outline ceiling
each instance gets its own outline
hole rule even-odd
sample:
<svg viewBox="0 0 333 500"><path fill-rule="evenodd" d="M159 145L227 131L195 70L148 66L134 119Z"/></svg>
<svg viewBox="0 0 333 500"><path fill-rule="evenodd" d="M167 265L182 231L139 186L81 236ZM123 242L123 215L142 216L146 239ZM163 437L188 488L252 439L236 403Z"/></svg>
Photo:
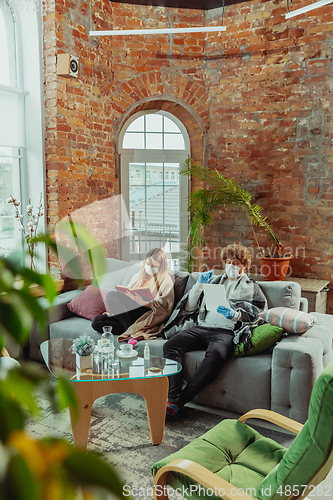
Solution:
<svg viewBox="0 0 333 500"><path fill-rule="evenodd" d="M120 3L134 4L141 5L149 5L166 7L181 8L194 9L207 10L217 8L223 6L223 0L123 0L116 0ZM231 5L245 0L225 0L225 6Z"/></svg>

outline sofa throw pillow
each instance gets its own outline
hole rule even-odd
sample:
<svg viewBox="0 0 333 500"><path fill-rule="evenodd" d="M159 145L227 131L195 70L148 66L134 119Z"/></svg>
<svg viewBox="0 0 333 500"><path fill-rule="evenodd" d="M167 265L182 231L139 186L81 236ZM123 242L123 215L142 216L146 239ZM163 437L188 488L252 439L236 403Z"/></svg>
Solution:
<svg viewBox="0 0 333 500"><path fill-rule="evenodd" d="M87 288L70 302L67 305L68 309L75 314L84 318L91 320L96 316L100 315L109 310L106 304L105 298L107 291L100 290L99 288L89 285Z"/></svg>
<svg viewBox="0 0 333 500"><path fill-rule="evenodd" d="M289 333L303 333L313 326L316 321L315 317L307 313L294 309L283 307L276 307L263 312L259 315L267 322L275 326L283 327L285 331Z"/></svg>
<svg viewBox="0 0 333 500"><path fill-rule="evenodd" d="M281 337L285 329L266 323L253 329L251 339L251 344L246 346L242 343L236 347L233 357L242 357L246 356L255 355L265 351L274 345Z"/></svg>

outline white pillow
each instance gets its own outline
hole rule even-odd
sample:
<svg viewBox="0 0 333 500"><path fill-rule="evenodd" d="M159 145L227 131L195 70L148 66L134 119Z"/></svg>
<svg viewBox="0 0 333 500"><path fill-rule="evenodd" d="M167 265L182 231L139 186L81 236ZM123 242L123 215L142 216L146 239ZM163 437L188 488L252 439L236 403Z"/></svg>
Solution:
<svg viewBox="0 0 333 500"><path fill-rule="evenodd" d="M309 314L295 309L291 309L286 307L276 307L260 313L260 317L265 321L270 324L284 328L285 331L289 333L303 333L313 326L316 322L316 318Z"/></svg>

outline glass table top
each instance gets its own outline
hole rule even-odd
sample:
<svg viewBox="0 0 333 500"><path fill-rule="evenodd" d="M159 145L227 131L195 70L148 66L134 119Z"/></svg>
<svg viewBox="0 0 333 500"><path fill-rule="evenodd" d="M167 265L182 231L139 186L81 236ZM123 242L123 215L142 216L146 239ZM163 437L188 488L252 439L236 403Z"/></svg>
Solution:
<svg viewBox="0 0 333 500"><path fill-rule="evenodd" d="M149 360L144 360L143 355L139 354L135 357L128 358L118 357L116 351L113 358L107 354L96 351L93 356L93 366L85 370L79 368L76 364L76 355L72 353L72 339L52 339L42 343L40 347L43 358L50 372L56 377L61 376L65 376L74 382L86 381L132 379L149 378L172 375L178 373L182 368L180 364L175 361L151 355Z"/></svg>

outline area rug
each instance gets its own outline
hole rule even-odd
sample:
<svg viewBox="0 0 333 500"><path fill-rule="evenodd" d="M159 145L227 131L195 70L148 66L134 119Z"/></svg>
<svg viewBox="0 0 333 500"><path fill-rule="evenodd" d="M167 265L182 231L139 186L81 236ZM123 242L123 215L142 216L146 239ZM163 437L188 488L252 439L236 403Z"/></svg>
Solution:
<svg viewBox="0 0 333 500"><path fill-rule="evenodd" d="M88 445L88 450L101 454L106 461L116 469L125 486L125 494L131 494L133 499L153 500L152 490L153 478L151 474L151 466L159 460L178 450L213 427L221 421L223 417L192 408L185 408L183 417L176 421L166 421L163 442L156 447L151 444L149 428L144 400L142 397L130 394L113 394L99 399L94 403ZM27 423L27 431L36 437L52 436L61 437L73 443L68 410L58 415L53 414L47 402L42 400L43 414ZM290 435L263 428L257 428L261 434L274 439L284 446L288 447L294 438Z"/></svg>

